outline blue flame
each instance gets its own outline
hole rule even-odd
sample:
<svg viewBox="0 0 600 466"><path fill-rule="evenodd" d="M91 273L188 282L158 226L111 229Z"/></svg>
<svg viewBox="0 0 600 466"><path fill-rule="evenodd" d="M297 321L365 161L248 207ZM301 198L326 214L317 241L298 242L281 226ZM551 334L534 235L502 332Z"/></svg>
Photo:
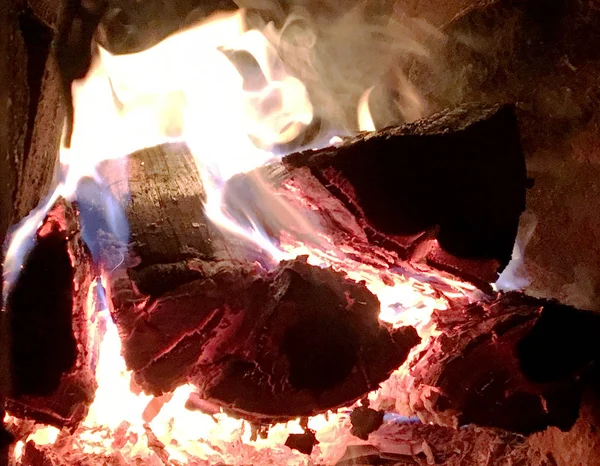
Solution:
<svg viewBox="0 0 600 466"><path fill-rule="evenodd" d="M92 255L93 260L97 263L100 259L101 249L100 238L101 232L110 233L119 241L126 244L129 240L129 225L125 214L119 202L104 183L90 177L81 179L77 185L75 195L80 214L81 234Z"/></svg>

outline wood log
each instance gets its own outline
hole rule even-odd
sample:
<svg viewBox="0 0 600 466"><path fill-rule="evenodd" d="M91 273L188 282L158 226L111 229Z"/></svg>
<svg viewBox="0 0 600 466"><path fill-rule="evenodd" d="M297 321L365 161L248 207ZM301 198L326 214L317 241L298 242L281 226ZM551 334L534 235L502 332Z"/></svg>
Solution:
<svg viewBox="0 0 600 466"><path fill-rule="evenodd" d="M156 394L172 390L183 383L194 383L201 397L239 415L262 420L274 420L310 415L353 402L375 387L406 359L409 350L420 340L411 326L394 329L378 321L379 301L365 287L332 270L311 266L302 258L275 264L255 246L221 230L207 219L202 207L203 193L200 178L191 155L184 145L164 145L134 153L125 160L106 162L101 169L106 179L124 172L129 176L108 181L115 199L122 200L134 242L132 247L111 243L109 238L103 238L104 267L113 316L122 337L124 357L137 383L147 391Z"/></svg>
<svg viewBox="0 0 600 466"><path fill-rule="evenodd" d="M36 234L35 244L25 259L22 270L7 297L7 307L10 317L11 341L12 391L6 403L7 411L12 415L29 418L60 427L68 426L73 427L84 418L93 398L96 386L94 375L90 367L92 355L89 348L87 303L92 277L91 259L79 234L76 209L66 200L59 200L51 209Z"/></svg>
<svg viewBox="0 0 600 466"><path fill-rule="evenodd" d="M563 430L571 428L577 419L585 379L590 377L600 361L600 352L595 342L595 336L600 329L600 317L596 313L580 311L557 303L535 299L516 293L507 293L487 302L481 302L463 309L451 309L436 314L435 319L441 334L424 352L411 368L418 396L413 398L413 409L425 420L456 426L473 423L527 434L540 431L549 426L556 426Z"/></svg>
<svg viewBox="0 0 600 466"><path fill-rule="evenodd" d="M427 264L438 270L446 270L485 289L494 281L510 259L521 212L525 209L526 173L513 106L486 107L467 105L451 110L447 110L419 122L370 134L363 134L339 146L293 154L285 157L280 178L300 178L295 187L308 195L320 185L344 205L355 219L353 223L363 230L370 244L392 251L405 261ZM272 205L254 206L267 218ZM335 229L348 230L346 218L335 224ZM307 180L306 167L315 180ZM320 209L322 200L317 199L314 204Z"/></svg>

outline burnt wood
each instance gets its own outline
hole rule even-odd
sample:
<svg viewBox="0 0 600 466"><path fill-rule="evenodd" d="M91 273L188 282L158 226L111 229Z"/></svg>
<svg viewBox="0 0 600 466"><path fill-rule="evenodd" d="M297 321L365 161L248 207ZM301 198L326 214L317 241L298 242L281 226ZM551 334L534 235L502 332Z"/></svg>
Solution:
<svg viewBox="0 0 600 466"><path fill-rule="evenodd" d="M379 301L365 287L332 270L308 265L303 257L277 264L255 246L213 225L203 212L204 194L200 177L190 153L184 145L163 145L137 152L123 160L106 162L101 169L115 198L121 201L130 225L131 245L120 243L104 232L99 235L113 316L122 337L124 357L137 383L147 391L156 395L169 391L184 383L197 385L199 396L235 414L259 420L275 420L310 415L353 402L374 388L405 360L409 350L420 340L411 326L394 329L378 321Z"/></svg>
<svg viewBox="0 0 600 466"><path fill-rule="evenodd" d="M584 382L596 373L600 352L594 338L600 330L600 317L596 313L580 311L554 302L535 299L518 293L507 293L487 302L481 302L462 309L451 309L436 314L435 319L441 334L420 357L410 369L422 398L412 407L425 419L452 425L476 424L483 426L496 427L525 434L544 430L547 426L556 426L563 430L569 430L578 418L580 399L584 389Z"/></svg>
<svg viewBox="0 0 600 466"><path fill-rule="evenodd" d="M35 244L26 257L23 268L7 298L7 309L10 318L11 342L12 391L6 402L7 411L11 414L62 427L75 425L84 418L94 395L96 384L90 365L91 356L88 345L87 299L93 276L90 256L79 234L76 210L72 204L64 200L59 200L48 213L35 238Z"/></svg>
<svg viewBox="0 0 600 466"><path fill-rule="evenodd" d="M447 110L415 123L360 135L338 146L292 154L284 158L282 164L289 176L302 176L299 170L308 168L312 176L355 217L355 221L365 232L370 243L395 252L401 259L427 264L439 270L447 270L484 288L495 279L511 258L520 215L525 208L526 170L513 106L491 106L465 105L452 110Z"/></svg>

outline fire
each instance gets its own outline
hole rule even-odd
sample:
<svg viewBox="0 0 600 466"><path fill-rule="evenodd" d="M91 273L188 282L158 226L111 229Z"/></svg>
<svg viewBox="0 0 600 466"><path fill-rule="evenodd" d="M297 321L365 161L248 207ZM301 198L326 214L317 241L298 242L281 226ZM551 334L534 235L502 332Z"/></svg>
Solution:
<svg viewBox="0 0 600 466"><path fill-rule="evenodd" d="M375 131L376 128L370 111L369 104L369 98L373 88L373 86L365 91L361 97L357 109L358 123L360 131Z"/></svg>
<svg viewBox="0 0 600 466"><path fill-rule="evenodd" d="M114 56L103 50L86 79L74 86L76 120L70 149L62 148L60 158L65 174L49 199L33 213L13 235L5 263L7 284L14 282L28 245L49 208L58 196L76 198L79 180L88 176L103 184L95 169L102 160L124 156L139 149L172 140L184 140L195 155L207 196L204 208L214 222L257 243L276 261L307 254L312 265L327 265L346 273L350 279L363 282L381 301L381 319L396 325L416 325L425 343L436 332L429 323L432 312L446 309L450 299L466 299L475 291L472 285L445 279L447 294L440 294L429 282L428 272L401 270L379 258L379 267L357 261L352 254L315 230L316 242L309 244L291 236L274 245L263 235L259 224L247 230L236 223L223 209L223 184L234 175L276 160L274 146L294 139L312 120L313 110L304 84L287 73L271 43L258 31L244 31L240 13L224 15L168 38L150 50L127 56ZM252 425L221 412L208 414L184 408L194 387L185 384L161 400L137 391L123 360L119 335L107 309L102 309L95 297L95 284L88 305L90 339L98 346L99 359L95 361L98 389L85 421L73 432L40 425L14 446L14 458L19 459L28 441L41 447L52 446L68 461L76 465L83 454L102 458L116 457L123 464L262 464L299 464L330 463L339 459L346 444L362 442L351 436L347 411L319 415L308 420L308 428L314 430L320 443L308 457L283 446L289 433L303 433L300 419L270 427L267 436L254 438ZM287 211L287 204L278 198L281 209L298 231L315 229L299 213ZM359 117L362 130L375 129L368 107L369 90L363 96ZM234 54L248 54L255 62L249 76L239 70L229 57ZM374 402L379 396L376 391L369 396ZM20 424L21 420L9 419L9 424ZM404 366L396 377L407 373ZM114 221L113 228L119 230L119 222Z"/></svg>

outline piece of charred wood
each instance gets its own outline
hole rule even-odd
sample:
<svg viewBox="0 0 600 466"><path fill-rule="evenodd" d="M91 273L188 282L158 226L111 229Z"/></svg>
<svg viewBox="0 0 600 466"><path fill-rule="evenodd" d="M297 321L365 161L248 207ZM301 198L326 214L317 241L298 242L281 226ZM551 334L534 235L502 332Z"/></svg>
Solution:
<svg viewBox="0 0 600 466"><path fill-rule="evenodd" d="M199 174L189 150L183 145L164 145L134 153L124 160L106 162L101 169L115 198L121 201L130 225L132 245L120 244L104 236L103 261L113 316L122 337L124 357L137 383L147 391L157 395L170 391L184 383L194 384L202 398L231 412L261 422L309 415L352 403L377 386L406 359L409 350L420 340L412 327L393 328L378 321L379 301L362 285L331 269L310 266L303 257L277 264L264 251L212 224L203 211L204 194Z"/></svg>
<svg viewBox="0 0 600 466"><path fill-rule="evenodd" d="M289 434L285 442L285 446L298 451L307 455L310 455L315 445L319 443L316 437L314 432L308 429L305 429L305 432L301 434Z"/></svg>
<svg viewBox="0 0 600 466"><path fill-rule="evenodd" d="M452 309L436 314L435 318L441 334L428 348L411 370L421 395L414 408L424 419L454 425L475 424L505 429L526 434L542 430L549 426L556 426L564 430L569 429L577 419L584 378L596 371L600 355L594 336L600 331L600 316L594 313L581 311L552 302L530 298L518 293L508 293L488 302L484 302L462 309Z"/></svg>
<svg viewBox="0 0 600 466"><path fill-rule="evenodd" d="M91 260L79 234L76 211L73 205L64 200L59 200L49 212L37 232L34 245L24 261L22 270L7 298L7 310L11 327L12 392L6 403L7 411L16 416L30 418L60 427L67 426L73 427L85 417L89 405L93 399L96 385L90 362L91 355L88 348L87 298L92 279Z"/></svg>
<svg viewBox="0 0 600 466"><path fill-rule="evenodd" d="M24 465L27 464L34 466L58 466L56 462L45 452L43 448L38 448L34 441L28 441L25 445L22 458L20 464Z"/></svg>
<svg viewBox="0 0 600 466"><path fill-rule="evenodd" d="M375 410L366 406L361 406L355 409L354 409L350 416L352 427L351 433L360 439L367 440L370 434L378 429L382 426L385 414L383 410Z"/></svg>
<svg viewBox="0 0 600 466"><path fill-rule="evenodd" d="M473 105L451 109L412 124L361 135L338 146L292 154L284 158L281 167L269 167L283 180L291 178L296 189L310 196L312 191L325 188L354 218L352 224L363 230L371 244L397 253L401 259L428 264L439 270L447 270L484 288L495 279L511 258L520 215L525 208L526 172L513 106L484 107ZM225 195L229 210L235 215L236 196L242 199L247 216L248 204L252 205L254 217L272 218L273 203L264 202L258 195L261 182L274 176L257 174L258 182L241 175L230 181ZM345 218L335 224L336 229L349 230L349 221ZM325 210L324 199L316 199L316 209ZM355 230L347 234L360 235Z"/></svg>

